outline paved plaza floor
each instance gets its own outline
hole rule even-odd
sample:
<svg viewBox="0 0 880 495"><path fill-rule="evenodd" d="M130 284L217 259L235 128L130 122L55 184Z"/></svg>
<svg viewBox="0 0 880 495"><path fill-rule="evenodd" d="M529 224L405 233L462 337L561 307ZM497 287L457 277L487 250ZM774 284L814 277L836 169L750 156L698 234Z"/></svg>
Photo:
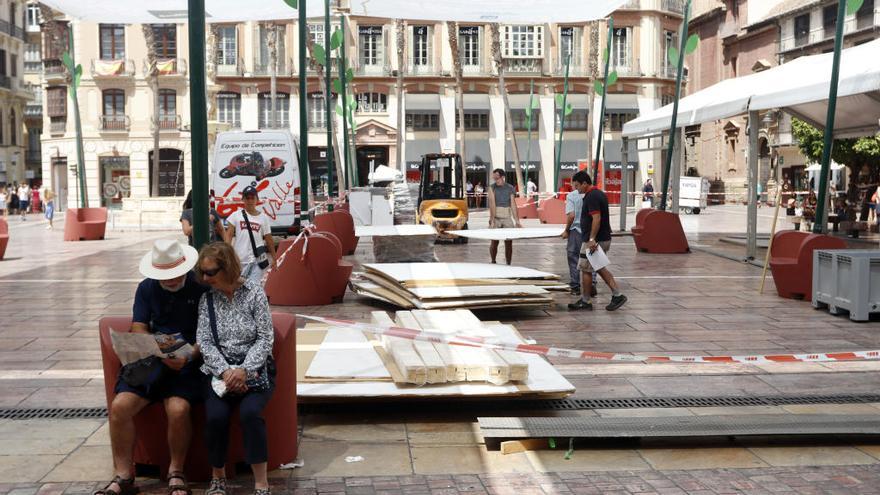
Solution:
<svg viewBox="0 0 880 495"><path fill-rule="evenodd" d="M564 460L564 448L504 455L486 450L475 417L504 414L496 410L461 409L446 403L431 410L362 411L355 407L305 409L300 419L302 469L273 472L273 486L300 494L323 493L428 495L534 493L874 493L880 490L880 445L849 441L602 444L578 447L570 460ZM477 312L480 319L507 321L538 343L598 351L713 355L843 351L880 348L880 323L859 323L812 308L809 303L777 298L770 276L763 295L758 294L762 269L697 250L687 255L638 255L629 236L613 240L612 269L630 301L618 312L569 313L565 306L573 297L558 292L550 310L497 310ZM10 218L11 243L0 266L0 409L103 407L105 402L98 338L98 319L108 315L129 315L138 276L137 263L155 238L183 237L177 232L109 232L104 242L62 242L62 220L52 232L34 214L26 223ZM742 397L876 394L880 387L880 362L732 364L611 363L555 358L551 362L578 388L574 398ZM112 474L106 419L26 420L0 419L0 493L87 493ZM780 406L605 409L528 412L534 415L620 415L789 414L827 413L880 415L880 403L795 405ZM745 232L745 207L712 207L703 215L682 217L692 245L744 254L744 247L719 242L721 237ZM566 275L564 242L552 239L515 242L514 264ZM304 308L272 308L277 311L367 319L371 311L395 309L348 293L343 304ZM466 245L437 245L441 261L488 261L488 242L473 241ZM352 261L372 261L370 240L362 239ZM759 212L759 232L769 233L773 209L765 208ZM149 492L162 492L164 484L144 479ZM485 212L476 212L471 228L485 224ZM611 297L607 288L600 284L600 303ZM363 461L345 462L346 456L361 456ZM237 481L247 493L247 476Z"/></svg>

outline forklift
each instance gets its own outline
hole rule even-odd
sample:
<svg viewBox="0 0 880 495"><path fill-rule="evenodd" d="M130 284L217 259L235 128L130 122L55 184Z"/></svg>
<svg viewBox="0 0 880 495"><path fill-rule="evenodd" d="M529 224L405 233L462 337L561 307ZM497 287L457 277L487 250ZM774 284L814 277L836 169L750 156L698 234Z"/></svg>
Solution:
<svg viewBox="0 0 880 495"><path fill-rule="evenodd" d="M420 184L419 188L417 222L434 226L438 233L437 241L450 241L456 244L464 244L468 243L468 238L447 234L446 230L463 230L468 228L468 205L460 155L455 153L439 153L423 155L420 166Z"/></svg>

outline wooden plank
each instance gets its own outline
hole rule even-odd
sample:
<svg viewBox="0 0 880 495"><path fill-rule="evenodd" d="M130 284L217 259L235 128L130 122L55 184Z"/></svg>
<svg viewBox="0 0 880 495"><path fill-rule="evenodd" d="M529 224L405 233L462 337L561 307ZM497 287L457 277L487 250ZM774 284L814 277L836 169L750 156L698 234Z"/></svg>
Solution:
<svg viewBox="0 0 880 495"><path fill-rule="evenodd" d="M566 226L557 224L551 224L544 227L519 228L480 229L466 230L448 230L445 232L461 237L465 237L475 239L500 241L504 240L531 239L560 237Z"/></svg>
<svg viewBox="0 0 880 495"><path fill-rule="evenodd" d="M371 282L351 280L351 285L358 294L370 297L404 308L411 308L415 306L412 303L391 291L385 288Z"/></svg>
<svg viewBox="0 0 880 495"><path fill-rule="evenodd" d="M467 380L467 368L466 363L453 354L449 345L443 344L432 344L432 346L446 368L446 381L451 382L462 382ZM423 327L410 311L398 311L396 314L396 322L398 326L415 329L431 329Z"/></svg>
<svg viewBox="0 0 880 495"><path fill-rule="evenodd" d="M407 288L408 292L425 302L433 300L454 299L461 299L475 297L481 297L510 298L520 296L550 296L545 289L532 285L518 285L497 285L463 286L419 287Z"/></svg>
<svg viewBox="0 0 880 495"><path fill-rule="evenodd" d="M403 382L418 385L424 385L427 381L427 370L421 358L414 348L412 341L398 338L388 338L386 345L386 350L391 356L403 376Z"/></svg>
<svg viewBox="0 0 880 495"><path fill-rule="evenodd" d="M534 438L530 439L524 439L520 440L504 441L500 443L500 450L502 455L526 452L527 451L544 450L549 449L549 443L547 439L541 438Z"/></svg>
<svg viewBox="0 0 880 495"><path fill-rule="evenodd" d="M355 234L357 237L394 236L433 236L437 234L436 230L432 225L418 224L413 224L409 225L366 226L355 226Z"/></svg>
<svg viewBox="0 0 880 495"><path fill-rule="evenodd" d="M399 282L414 281L460 279L536 279L559 280L559 275L528 268L488 263L376 263L363 265L367 271L378 273L388 278Z"/></svg>
<svg viewBox="0 0 880 495"><path fill-rule="evenodd" d="M422 360L426 369L426 382L433 384L446 382L448 373L447 367L441 356L437 352L433 344L429 342L413 341L412 345ZM396 322L386 315L387 319L383 325L390 324L410 328L421 329L408 311L398 312ZM385 340L404 340L402 339L390 337Z"/></svg>

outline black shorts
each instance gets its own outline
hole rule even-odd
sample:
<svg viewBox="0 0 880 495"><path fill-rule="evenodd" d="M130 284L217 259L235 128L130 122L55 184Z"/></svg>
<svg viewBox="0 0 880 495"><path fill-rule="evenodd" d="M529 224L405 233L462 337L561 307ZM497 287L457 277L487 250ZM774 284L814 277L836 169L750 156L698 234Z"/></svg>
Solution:
<svg viewBox="0 0 880 495"><path fill-rule="evenodd" d="M120 371L115 388L115 393L129 392L151 401L151 403L161 401L170 397L179 397L185 399L191 404L202 402L201 385L202 374L197 363L190 363L178 372L168 369L159 380L151 384L137 387L130 385L123 380Z"/></svg>

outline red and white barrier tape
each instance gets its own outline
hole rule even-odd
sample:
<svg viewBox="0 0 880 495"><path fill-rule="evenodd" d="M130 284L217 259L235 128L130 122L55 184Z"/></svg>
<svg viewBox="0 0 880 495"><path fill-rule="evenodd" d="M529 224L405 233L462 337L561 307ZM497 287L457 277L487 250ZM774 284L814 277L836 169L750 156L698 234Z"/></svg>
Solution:
<svg viewBox="0 0 880 495"><path fill-rule="evenodd" d="M826 362L868 360L880 360L880 350L803 354L751 355L729 356L683 356L661 355L643 355L589 351L542 346L530 344L516 344L490 341L477 337L444 334L400 327L390 327L339 319L304 315L296 315L302 318L319 322L334 326L355 329L374 334L435 343L443 343L453 345L519 352L544 356L564 357L588 360L598 360L624 362L664 362L687 363L732 363L755 364L798 362Z"/></svg>
<svg viewBox="0 0 880 495"><path fill-rule="evenodd" d="M301 239L305 242L303 249L303 260L305 256L308 248L308 235L314 231L314 226L308 226L303 228L300 233L281 255L279 255L276 264L276 269L280 268L284 262L288 254ZM272 266L264 272L260 283L264 286L269 275L273 270Z"/></svg>

